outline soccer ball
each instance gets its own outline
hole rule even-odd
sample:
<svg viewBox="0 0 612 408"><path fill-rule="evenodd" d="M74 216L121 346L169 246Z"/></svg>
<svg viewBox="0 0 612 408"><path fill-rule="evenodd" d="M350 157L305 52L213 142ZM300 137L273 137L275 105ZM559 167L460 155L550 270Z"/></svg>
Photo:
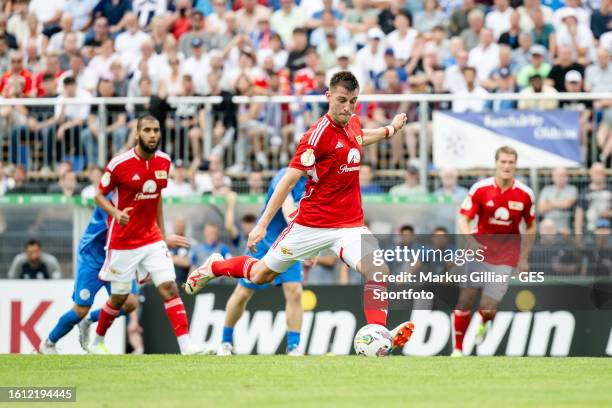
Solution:
<svg viewBox="0 0 612 408"><path fill-rule="evenodd" d="M360 329L355 336L354 341L354 347L356 354L369 357L382 357L388 355L392 348L392 337L389 331L384 326L376 324L368 324Z"/></svg>

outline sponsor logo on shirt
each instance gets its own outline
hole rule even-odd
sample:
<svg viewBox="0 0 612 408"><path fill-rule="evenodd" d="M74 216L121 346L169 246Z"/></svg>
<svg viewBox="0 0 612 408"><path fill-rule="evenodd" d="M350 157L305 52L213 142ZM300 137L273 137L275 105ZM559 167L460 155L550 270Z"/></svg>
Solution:
<svg viewBox="0 0 612 408"><path fill-rule="evenodd" d="M524 208L524 204L521 202L513 201L509 201L508 204L510 210L522 211Z"/></svg>
<svg viewBox="0 0 612 408"><path fill-rule="evenodd" d="M153 180L147 180L143 185L142 189L144 193L139 193L135 195L135 200L140 200L155 199L159 197L159 193L156 193L157 187L157 183Z"/></svg>
<svg viewBox="0 0 612 408"><path fill-rule="evenodd" d="M339 140L336 146L336 149L344 147L343 146L343 145Z"/></svg>
<svg viewBox="0 0 612 408"><path fill-rule="evenodd" d="M167 179L167 171L163 170L157 170L159 171L155 171L155 175L156 179Z"/></svg>
<svg viewBox="0 0 612 408"><path fill-rule="evenodd" d="M489 221L490 224L506 226L508 226L512 224L512 220L510 220L510 214L508 209L504 207L500 207L495 211L494 215L494 218L490 218Z"/></svg>
<svg viewBox="0 0 612 408"><path fill-rule="evenodd" d="M356 164L360 163L360 159L361 159L360 155L359 150L355 148L351 148L349 151L347 159L347 163L350 164Z"/></svg>

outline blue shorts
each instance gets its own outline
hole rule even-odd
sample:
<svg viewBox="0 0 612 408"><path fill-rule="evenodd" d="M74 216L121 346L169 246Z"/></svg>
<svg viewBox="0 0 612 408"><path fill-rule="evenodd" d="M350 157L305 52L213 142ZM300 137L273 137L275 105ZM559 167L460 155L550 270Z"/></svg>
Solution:
<svg viewBox="0 0 612 408"><path fill-rule="evenodd" d="M77 268L77 274L74 285L74 289L72 297L74 303L80 306L86 306L91 307L98 291L104 286L110 297L110 282L104 282L98 278L98 274L103 265L87 256L78 255ZM133 281L131 291L132 294L138 294L138 289L135 281Z"/></svg>
<svg viewBox="0 0 612 408"><path fill-rule="evenodd" d="M240 279L239 284L246 288L258 290L267 288L271 285L280 286L285 283L291 282L295 282L302 283L302 264L298 261L292 265L284 272L279 274L274 280L271 284L265 284L259 285L253 283L245 279ZM261 259L265 253L260 257L254 256L258 259Z"/></svg>

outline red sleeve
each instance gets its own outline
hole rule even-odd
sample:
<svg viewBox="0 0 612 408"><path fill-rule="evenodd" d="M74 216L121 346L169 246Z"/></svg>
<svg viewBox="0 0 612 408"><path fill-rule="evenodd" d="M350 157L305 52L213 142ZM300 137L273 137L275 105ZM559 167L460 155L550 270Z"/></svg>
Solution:
<svg viewBox="0 0 612 408"><path fill-rule="evenodd" d="M472 195L470 191L470 193L464 200L458 213L467 217L471 220L475 217L479 210L480 206L478 199L478 189Z"/></svg>
<svg viewBox="0 0 612 408"><path fill-rule="evenodd" d="M295 153L288 167L296 168L305 171L307 171L313 168L318 159L322 158L324 154L323 144L324 145L326 139L324 133L328 123L325 119L322 119L313 124L309 130L302 136Z"/></svg>
<svg viewBox="0 0 612 408"><path fill-rule="evenodd" d="M536 205L532 199L532 196L526 194L526 197L524 201L525 204L523 210L523 214L522 214L526 224L530 225L535 221L536 215Z"/></svg>
<svg viewBox="0 0 612 408"><path fill-rule="evenodd" d="M117 173L118 168L116 167L114 168L114 172L107 167L100 181L98 188L101 192L105 195L114 190L118 183L119 177Z"/></svg>

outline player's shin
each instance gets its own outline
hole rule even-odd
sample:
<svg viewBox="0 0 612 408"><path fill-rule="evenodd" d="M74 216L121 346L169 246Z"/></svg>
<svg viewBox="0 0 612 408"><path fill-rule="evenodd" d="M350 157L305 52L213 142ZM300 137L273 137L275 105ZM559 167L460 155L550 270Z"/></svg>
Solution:
<svg viewBox="0 0 612 408"><path fill-rule="evenodd" d="M364 286L363 298L364 312L368 324L378 324L386 327L386 323L388 310L388 301L386 296L387 290L386 282L367 281Z"/></svg>
<svg viewBox="0 0 612 408"><path fill-rule="evenodd" d="M167 316L170 322L178 342L181 353L185 353L191 345L191 340L188 331L188 321L185 309L181 299L178 295L164 300L164 305Z"/></svg>
<svg viewBox="0 0 612 408"><path fill-rule="evenodd" d="M104 337L108 329L112 324L115 319L120 313L120 309L115 308L108 300L105 305L102 307L99 320L96 329L96 336L94 339L93 345L103 342Z"/></svg>
<svg viewBox="0 0 612 408"><path fill-rule="evenodd" d="M74 326L81 320L76 312L72 309L71 309L63 315L62 315L57 323L50 333L48 339L52 344L56 343L68 333L69 333Z"/></svg>
<svg viewBox="0 0 612 408"><path fill-rule="evenodd" d="M251 279L251 270L253 266L257 261L255 258L244 255L242 256L234 257L227 260L214 262L212 263L211 268L212 273L217 277L222 276Z"/></svg>
<svg viewBox="0 0 612 408"><path fill-rule="evenodd" d="M455 349L462 351L463 349L463 343L464 337L470 323L471 318L471 314L470 310L455 310L453 314L454 316L454 329L455 345Z"/></svg>

